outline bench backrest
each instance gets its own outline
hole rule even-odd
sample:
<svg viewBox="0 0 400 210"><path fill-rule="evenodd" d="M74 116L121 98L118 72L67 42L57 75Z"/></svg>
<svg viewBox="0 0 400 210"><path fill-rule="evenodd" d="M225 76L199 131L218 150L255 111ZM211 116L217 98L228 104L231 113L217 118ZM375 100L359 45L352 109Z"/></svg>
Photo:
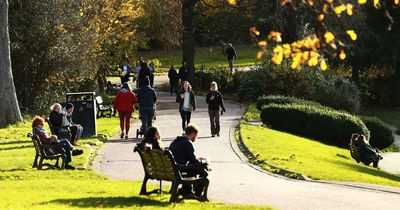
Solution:
<svg viewBox="0 0 400 210"><path fill-rule="evenodd" d="M95 98L97 106L100 110L103 110L104 108L103 104L104 102L102 98L102 96L96 96Z"/></svg>
<svg viewBox="0 0 400 210"><path fill-rule="evenodd" d="M56 135L57 132L56 131L54 127L50 121L48 117L45 119L45 120L49 127L52 134L55 135Z"/></svg>
<svg viewBox="0 0 400 210"><path fill-rule="evenodd" d="M133 151L138 152L141 158L143 166L145 173L149 178L153 179L171 181L173 182L177 180L182 179L181 175L176 166L172 153L168 150L163 150L151 149L148 151L144 151L140 149L137 145Z"/></svg>
<svg viewBox="0 0 400 210"><path fill-rule="evenodd" d="M34 145L35 150L37 155L40 156L46 157L52 155L51 152L45 149L44 150L41 142L38 136L34 134L28 133L28 137L31 137L31 139Z"/></svg>

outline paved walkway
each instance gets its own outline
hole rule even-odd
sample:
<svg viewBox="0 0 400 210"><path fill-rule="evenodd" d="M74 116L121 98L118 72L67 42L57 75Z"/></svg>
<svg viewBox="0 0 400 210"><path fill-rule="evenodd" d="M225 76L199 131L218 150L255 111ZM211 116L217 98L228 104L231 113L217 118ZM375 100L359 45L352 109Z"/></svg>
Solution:
<svg viewBox="0 0 400 210"><path fill-rule="evenodd" d="M281 209L375 209L396 210L400 209L400 188L383 188L383 190L396 191L397 193L366 189L342 185L292 180L264 172L247 163L245 157L237 150L232 130L238 122L242 111L239 104L231 102L226 102L227 113L221 117L221 137L211 139L210 134L207 110L204 97L196 97L199 107L193 115L192 122L200 126L202 130L195 144L197 155L208 157L211 161L213 170L209 175L210 183L209 198L213 201L251 205L266 205ZM140 139L119 140L116 137L107 142L98 152L93 165L94 170L113 179L142 181L144 174L139 155L133 152L133 147ZM181 133L180 119L174 97L170 97L168 93L158 93L159 100L158 105L156 125L160 130L164 146L168 146L172 140ZM136 136L136 130L139 126L139 122L135 122L129 134L132 137Z"/></svg>

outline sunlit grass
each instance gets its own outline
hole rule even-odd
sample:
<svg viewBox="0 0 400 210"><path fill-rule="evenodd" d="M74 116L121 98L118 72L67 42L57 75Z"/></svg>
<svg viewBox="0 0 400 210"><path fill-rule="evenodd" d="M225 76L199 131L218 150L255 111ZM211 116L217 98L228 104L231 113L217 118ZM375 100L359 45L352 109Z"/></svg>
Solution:
<svg viewBox="0 0 400 210"><path fill-rule="evenodd" d="M302 173L314 179L321 180L349 181L394 186L400 186L400 175L396 175L392 174L356 163L350 156L349 150L327 145L313 140L270 129L265 127L242 124L241 129L243 139L251 151L258 156L258 158L266 161L276 166L293 171Z"/></svg>
<svg viewBox="0 0 400 210"><path fill-rule="evenodd" d="M195 65L196 69L206 68L213 67L227 67L228 63L226 58L222 52L221 48L217 46L218 47L200 48L196 49L195 58ZM153 51L142 53L143 58L144 56L146 60L157 59L161 62L161 67L169 68L173 64L178 70L181 65L182 59L182 49L177 49L175 50L165 50ZM251 46L236 46L235 49L237 53L238 57L235 61L235 66L248 66L253 65L257 63L256 54L259 50L259 48Z"/></svg>
<svg viewBox="0 0 400 210"><path fill-rule="evenodd" d="M0 129L0 209L95 209L99 209L103 208L114 209L158 209L162 208L167 209L196 209L200 210L209 209L271 209L267 207L258 207L234 205L228 205L220 203L202 203L195 201L186 201L180 204L168 204L170 194L146 196L139 196L139 192L141 184L141 181L122 181L112 180L96 173L88 165L88 161L92 159L94 155L92 152L96 151L103 143L95 138L88 138L78 141L83 145L78 147L84 150L84 155L73 157L72 164L79 170L56 170L45 165L43 170L39 170L32 168L35 152L33 145L30 139L26 137L26 134L31 131L31 119L28 119L26 123L21 123ZM97 120L98 134L112 136L118 132L118 118L101 118ZM149 188L156 188L157 186L149 184ZM43 162L54 164L54 162L49 161ZM167 186L163 190L168 191ZM139 168L136 170L143 170Z"/></svg>
<svg viewBox="0 0 400 210"><path fill-rule="evenodd" d="M257 104L252 103L248 105L248 108L245 114L245 116L244 116L247 121L261 121L260 115L260 111L257 110L256 105Z"/></svg>

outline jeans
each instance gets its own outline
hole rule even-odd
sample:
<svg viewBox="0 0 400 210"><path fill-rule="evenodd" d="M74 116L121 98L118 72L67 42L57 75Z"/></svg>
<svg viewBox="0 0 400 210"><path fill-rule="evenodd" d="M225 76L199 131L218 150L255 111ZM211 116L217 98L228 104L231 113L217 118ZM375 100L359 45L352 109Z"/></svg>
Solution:
<svg viewBox="0 0 400 210"><path fill-rule="evenodd" d="M182 110L180 111L182 122L182 128L184 131L186 127L190 122L191 117L191 113L190 111L186 111Z"/></svg>
<svg viewBox="0 0 400 210"><path fill-rule="evenodd" d="M79 140L81 136L83 131L83 127L81 125L77 124L69 126L71 133L71 142L75 142L75 143Z"/></svg>
<svg viewBox="0 0 400 210"><path fill-rule="evenodd" d="M66 161L65 159L66 164L70 163L71 161L71 151L73 148L73 147L69 141L65 139L63 139L58 141L58 145L65 150L66 154Z"/></svg>
<svg viewBox="0 0 400 210"><path fill-rule="evenodd" d="M141 128L144 134L145 133L146 133L148 128L152 126L152 119L153 121L155 111L154 108L141 107L140 109L140 113L142 124Z"/></svg>
<svg viewBox="0 0 400 210"><path fill-rule="evenodd" d="M120 125L121 132L124 132L125 131L125 134L128 134L130 127L130 120L132 112L119 111ZM125 129L124 128L125 126Z"/></svg>
<svg viewBox="0 0 400 210"><path fill-rule="evenodd" d="M233 69L233 67L234 59L232 58L233 59L228 59L229 67L230 71L234 70Z"/></svg>
<svg viewBox="0 0 400 210"><path fill-rule="evenodd" d="M209 114L211 129L211 133L212 135L219 134L220 130L220 117L219 110L208 110Z"/></svg>

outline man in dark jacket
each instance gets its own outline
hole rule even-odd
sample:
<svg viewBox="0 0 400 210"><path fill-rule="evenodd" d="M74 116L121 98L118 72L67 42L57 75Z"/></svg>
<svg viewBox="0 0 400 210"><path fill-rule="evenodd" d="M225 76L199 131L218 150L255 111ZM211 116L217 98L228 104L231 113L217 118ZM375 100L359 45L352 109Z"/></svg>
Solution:
<svg viewBox="0 0 400 210"><path fill-rule="evenodd" d="M150 70L146 62L142 62L141 65L140 71L138 77L139 75L139 88L141 88L147 85L143 84L145 83L145 79L146 77L150 78Z"/></svg>
<svg viewBox="0 0 400 210"><path fill-rule="evenodd" d="M69 123L69 128L71 132L72 137L71 138L71 144L75 146L79 145L77 142L80 138L83 132L83 128L80 124L76 124L73 122L72 115L74 110L74 106L72 103L68 103L65 108L66 108L66 117Z"/></svg>
<svg viewBox="0 0 400 210"><path fill-rule="evenodd" d="M143 133L146 133L147 129L148 128L152 126L152 121L154 117L155 111L155 106L157 99L156 93L154 89L149 86L150 85L150 81L149 77L146 77L143 81L143 85L139 90L137 96L139 104L140 117L141 117L142 122L142 126L141 128Z"/></svg>
<svg viewBox="0 0 400 210"><path fill-rule="evenodd" d="M193 125L188 125L185 130L185 136L179 136L170 144L169 149L172 153L177 164L186 165L194 165L199 164L199 169L195 170L186 171L189 177L196 176L198 175L205 178L208 174L206 170L207 162L207 158L196 158L194 152L193 141L194 143L199 133L199 129ZM204 190L204 185L199 184L193 186L196 196L201 196ZM192 193L192 186L188 185L183 185L180 193L183 195L187 195Z"/></svg>
<svg viewBox="0 0 400 210"><path fill-rule="evenodd" d="M169 80L170 86L170 93L171 97L174 89L175 94L177 94L177 89L179 78L178 74L174 67L174 65L172 65L168 73Z"/></svg>
<svg viewBox="0 0 400 210"><path fill-rule="evenodd" d="M225 56L226 56L228 60L229 66L231 72L232 74L233 68L233 63L237 56L236 53L235 49L234 49L232 44L230 43L229 42L227 49L225 51Z"/></svg>
<svg viewBox="0 0 400 210"><path fill-rule="evenodd" d="M210 91L206 97L206 102L208 105L208 109L211 127L211 133L212 137L215 137L215 135L220 136L220 118L219 107L223 108L221 113L226 111L224 107L223 99L222 94L218 91L218 87L216 82L214 80L211 84Z"/></svg>
<svg viewBox="0 0 400 210"><path fill-rule="evenodd" d="M354 142L354 145L358 147L359 149L359 157L361 161L362 162L366 165L369 165L372 161L374 169L375 168L378 168L378 164L379 162L382 158L382 156L378 154L376 149L372 148L372 146L366 142L366 139L364 135L360 135Z"/></svg>
<svg viewBox="0 0 400 210"><path fill-rule="evenodd" d="M189 77L189 68L186 66L186 62L184 61L182 62L182 66L179 70L179 73L178 73L180 81L181 81L181 85L184 81L188 81Z"/></svg>

